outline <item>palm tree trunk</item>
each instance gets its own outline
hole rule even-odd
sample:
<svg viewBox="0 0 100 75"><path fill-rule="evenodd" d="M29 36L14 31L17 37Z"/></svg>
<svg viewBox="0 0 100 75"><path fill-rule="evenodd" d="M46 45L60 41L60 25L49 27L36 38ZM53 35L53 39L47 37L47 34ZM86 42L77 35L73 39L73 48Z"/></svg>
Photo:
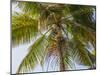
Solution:
<svg viewBox="0 0 100 75"><path fill-rule="evenodd" d="M62 41L61 29L60 28L56 28L58 29L57 32L58 30L57 34L57 38L56 36L57 40L57 49L59 53L60 65L60 71L64 71L65 69L64 59L63 52L62 44L63 46Z"/></svg>
<svg viewBox="0 0 100 75"><path fill-rule="evenodd" d="M61 38L58 42L58 48L60 60L60 71L64 71L65 70L65 66L64 61L63 53L61 45Z"/></svg>

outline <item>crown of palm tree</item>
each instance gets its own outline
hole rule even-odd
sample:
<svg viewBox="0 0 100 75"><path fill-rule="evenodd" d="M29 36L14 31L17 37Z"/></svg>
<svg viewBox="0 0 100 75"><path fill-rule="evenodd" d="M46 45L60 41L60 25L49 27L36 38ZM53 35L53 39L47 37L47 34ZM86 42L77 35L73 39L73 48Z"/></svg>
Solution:
<svg viewBox="0 0 100 75"><path fill-rule="evenodd" d="M90 47L89 42L93 47L95 52L96 34L95 20L94 16L95 8L94 6L90 6L72 5L57 4L49 3L45 3L27 2L16 2L18 3L18 7L23 11L20 13L16 13L12 15L12 37L13 47L15 47L18 45L32 41L32 39L36 39L36 37L38 38L28 49L29 51L25 58L22 61L18 69L17 73L27 72L28 71L33 70L37 63L41 64L43 67L44 63L44 62L48 61L49 63L49 59L52 57L56 57L52 60L57 60L55 61L59 66L59 70L62 71L70 69L73 69L74 63L76 62L79 64L85 65L91 67L89 68L94 68L95 60L95 54L91 53L87 48L89 45Z"/></svg>

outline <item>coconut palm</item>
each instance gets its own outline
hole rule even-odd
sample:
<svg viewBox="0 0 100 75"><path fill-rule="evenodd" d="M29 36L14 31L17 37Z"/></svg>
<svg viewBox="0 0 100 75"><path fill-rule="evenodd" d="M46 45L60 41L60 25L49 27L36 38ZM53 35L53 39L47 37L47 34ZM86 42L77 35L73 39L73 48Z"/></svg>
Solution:
<svg viewBox="0 0 100 75"><path fill-rule="evenodd" d="M13 14L12 15L12 46L15 47L21 44L29 43L33 40L33 44L28 48L28 53L24 58L21 63L17 71L17 73L24 73L32 70L37 66L35 65L40 64L42 68L43 67L46 66L45 63L48 63L47 68L48 67L50 67L48 65L57 65L54 67L59 67L58 71L72 70L75 69L75 64L73 63L77 63L81 65L89 66L89 68L95 68L95 54L94 54L89 50L93 50L95 52L96 45L95 47L96 39L96 35L95 16L95 7L93 6L72 5L57 4L51 3L23 2L16 2L18 7L20 8L21 12L16 12ZM50 59L53 58L51 62L51 64L50 63ZM54 61L55 63L52 62ZM35 38L35 42L34 40Z"/></svg>

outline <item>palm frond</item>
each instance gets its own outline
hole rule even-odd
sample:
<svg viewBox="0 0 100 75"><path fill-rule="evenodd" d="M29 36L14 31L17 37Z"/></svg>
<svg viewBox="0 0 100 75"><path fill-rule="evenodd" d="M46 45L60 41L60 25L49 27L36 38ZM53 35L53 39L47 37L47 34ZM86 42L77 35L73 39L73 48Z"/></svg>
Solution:
<svg viewBox="0 0 100 75"><path fill-rule="evenodd" d="M84 44L83 44L78 40L74 40L74 42L72 42L72 46L70 47L73 47L73 51L72 51L74 59L78 64L89 66L92 66L92 62L89 56L88 57L88 52L85 48Z"/></svg>
<svg viewBox="0 0 100 75"><path fill-rule="evenodd" d="M40 13L40 8L42 7L38 7L41 5L39 3L33 2L18 2L18 7L22 10L23 10L24 13L28 13L32 16L36 18L37 17L38 17Z"/></svg>
<svg viewBox="0 0 100 75"><path fill-rule="evenodd" d="M96 29L95 24L95 16L94 18L95 13L94 15L95 9L94 11L95 7L89 6L80 6L82 5L78 6L74 5L76 6L69 6L70 10L70 12L73 12L78 10L82 10L82 12L78 14L72 14L74 19L76 22L81 24L87 27L89 27L95 30Z"/></svg>
<svg viewBox="0 0 100 75"><path fill-rule="evenodd" d="M75 61L74 63L73 58L71 53L71 49L66 48L64 58L64 62L66 69L64 70L68 70L75 69Z"/></svg>
<svg viewBox="0 0 100 75"><path fill-rule="evenodd" d="M18 70L17 73L27 72L28 71L33 70L36 65L37 64L43 65L40 63L45 60L43 60L45 56L44 54L47 52L45 51L47 47L49 42L48 41L46 34L48 31L44 34L39 38L29 47L29 51L27 55L23 60L20 65Z"/></svg>
<svg viewBox="0 0 100 75"><path fill-rule="evenodd" d="M67 21L66 25L68 26L66 27L68 32L69 33L73 36L69 38L73 38L72 39L68 41L72 41L74 38L74 40L71 45L70 47L69 45L70 48L73 47L74 44L74 48L72 48L73 50L72 54L76 56L73 56L73 57L77 56L76 57L75 61L80 61L78 63L82 64L85 65L83 64L91 66L93 65L92 62L93 64L92 59L94 59L95 56L93 57L94 56L87 52L89 51L85 49L85 45L83 44L87 44L89 41L94 47L95 49L95 40L96 40L95 36L95 32L92 30L90 29L86 30L88 29L84 26L74 22L73 20L73 24L70 20L68 21Z"/></svg>
<svg viewBox="0 0 100 75"><path fill-rule="evenodd" d="M17 14L13 16L12 19L12 38L13 46L15 46L23 43L28 42L32 39L32 37L36 35L38 31L38 22L39 21L35 20L28 15L26 14Z"/></svg>
<svg viewBox="0 0 100 75"><path fill-rule="evenodd" d="M96 37L96 32L92 29L89 27L87 27L76 22L72 20L73 21L69 20L66 20L65 23L66 25L66 29L64 30L66 30L74 37L78 39L83 42L88 43L86 42L91 42L91 43L94 47L95 49Z"/></svg>
<svg viewBox="0 0 100 75"><path fill-rule="evenodd" d="M93 64L96 64L96 56L91 53L88 51L86 52L88 52L88 56L89 56Z"/></svg>

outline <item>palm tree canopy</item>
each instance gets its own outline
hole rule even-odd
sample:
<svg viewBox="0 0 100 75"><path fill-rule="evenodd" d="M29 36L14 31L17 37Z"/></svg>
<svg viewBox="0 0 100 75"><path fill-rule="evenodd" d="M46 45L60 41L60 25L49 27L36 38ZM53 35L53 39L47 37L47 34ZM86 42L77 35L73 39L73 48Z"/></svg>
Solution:
<svg viewBox="0 0 100 75"><path fill-rule="evenodd" d="M57 39L59 36L60 35L62 39L61 40L60 45L62 49L62 55L66 70L69 68L67 67L73 68L73 60L79 64L80 64L92 67L91 66L96 62L94 62L95 58L95 55L94 55L87 50L87 46L90 42L93 47L93 48L95 52L96 34L96 29L95 16L94 11L95 13L95 7L93 6L74 5L69 5L50 3L24 2L17 2L18 7L23 11L20 13L14 13L12 16L12 37L13 47L15 47L18 45L30 42L33 38L38 37L40 35L42 36L36 40L28 49L29 51L25 58L23 60L19 67L18 71L17 71L18 73L27 71L28 70L33 69L37 63L41 64L42 66L44 61L52 56L53 56L57 57L56 61L59 65L60 58L60 54L58 48L58 43L57 45L58 40Z"/></svg>

